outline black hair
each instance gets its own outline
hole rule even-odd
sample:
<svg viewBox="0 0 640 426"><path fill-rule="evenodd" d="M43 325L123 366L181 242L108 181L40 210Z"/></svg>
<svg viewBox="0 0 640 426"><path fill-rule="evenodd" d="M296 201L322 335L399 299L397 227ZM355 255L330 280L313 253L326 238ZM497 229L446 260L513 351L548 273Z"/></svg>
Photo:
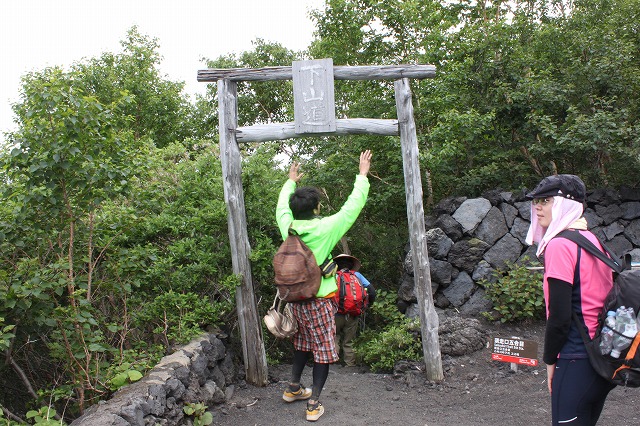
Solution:
<svg viewBox="0 0 640 426"><path fill-rule="evenodd" d="M313 187L299 187L290 197L289 202L289 206L292 212L294 219L301 220L312 219L314 216L314 211L319 205L321 194L317 188Z"/></svg>

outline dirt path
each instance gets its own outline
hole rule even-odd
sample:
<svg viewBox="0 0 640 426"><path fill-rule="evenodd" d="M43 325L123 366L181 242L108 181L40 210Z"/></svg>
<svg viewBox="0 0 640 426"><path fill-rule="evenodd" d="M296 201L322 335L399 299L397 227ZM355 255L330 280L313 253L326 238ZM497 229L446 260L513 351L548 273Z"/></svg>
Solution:
<svg viewBox="0 0 640 426"><path fill-rule="evenodd" d="M317 424L348 425L464 426L493 425L548 425L550 421L550 405L544 365L533 367L519 366L517 372L512 372L509 364L492 361L488 347L467 356L457 357L442 357L446 380L438 384L429 382L417 371L395 377L390 374L376 374L368 372L363 368L345 367L333 364L321 398L326 411ZM258 388L248 385L236 385L232 396L227 405L214 409L214 425L253 426L296 425L311 424L304 419L305 402L286 403L280 398L289 378L290 365L270 366L269 372L273 382L268 387ZM610 394L599 424L605 426L636 426L640 424L640 389L617 389ZM543 324L537 324L526 329L499 325L492 330L490 336L515 336L538 341L541 348L543 337ZM306 367L302 382L311 385L311 369Z"/></svg>

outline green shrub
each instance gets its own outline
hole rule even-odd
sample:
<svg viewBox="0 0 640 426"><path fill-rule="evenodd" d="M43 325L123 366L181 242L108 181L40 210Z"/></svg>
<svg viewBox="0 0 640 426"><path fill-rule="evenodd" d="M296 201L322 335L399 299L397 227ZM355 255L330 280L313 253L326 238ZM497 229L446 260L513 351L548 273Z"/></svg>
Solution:
<svg viewBox="0 0 640 426"><path fill-rule="evenodd" d="M398 325L402 324L405 318L403 314L398 309L396 301L397 301L397 293L386 290L377 290L375 302L365 312L366 325L370 328L383 328L390 325Z"/></svg>
<svg viewBox="0 0 640 426"><path fill-rule="evenodd" d="M104 374L104 378L110 390L114 391L124 386L135 382L141 379L145 373L154 367L166 353L165 346L158 344L150 344L146 342L138 342L142 348L128 349L124 349L120 352L120 356L116 361L109 363Z"/></svg>
<svg viewBox="0 0 640 426"><path fill-rule="evenodd" d="M374 371L388 372L392 371L397 362L403 360L417 360L421 358L422 351L420 337L417 338L415 332L416 325L413 320L405 319L400 323L395 323L388 326L379 332L372 329L366 331L358 338L354 348L357 357Z"/></svg>
<svg viewBox="0 0 640 426"><path fill-rule="evenodd" d="M416 321L408 319L397 309L397 293L385 290L377 290L375 303L366 311L365 317L367 329L360 334L354 341L354 350L359 361L368 366L375 371L392 371L396 363L402 360L415 360L420 359L422 351L418 328Z"/></svg>
<svg viewBox="0 0 640 426"><path fill-rule="evenodd" d="M186 403L183 412L188 416L193 416L193 426L204 426L209 425L213 423L213 418L211 412L207 411L207 406L202 403Z"/></svg>
<svg viewBox="0 0 640 426"><path fill-rule="evenodd" d="M25 423L15 421L10 418L5 416L4 410L2 405L0 405L0 424L4 426L21 426Z"/></svg>
<svg viewBox="0 0 640 426"><path fill-rule="evenodd" d="M32 421L34 425L41 426L56 426L67 425L62 421L54 419L57 414L55 408L47 406L41 408L38 410L31 410L26 413L26 418L31 421Z"/></svg>
<svg viewBox="0 0 640 426"><path fill-rule="evenodd" d="M182 344L199 335L207 326L223 324L225 316L233 309L232 300L214 301L200 295L189 292L184 294L170 291L157 296L153 300L141 305L141 309L136 315L134 322L141 329L152 327L151 332L158 337L168 346L175 343Z"/></svg>
<svg viewBox="0 0 640 426"><path fill-rule="evenodd" d="M542 274L536 271L532 271L523 265L507 265L507 271L496 270L493 275L497 278L496 282L481 281L479 284L485 287L487 297L492 301L494 310L498 315L501 322L513 322L532 319L540 319L544 313L544 301L542 285ZM493 319L491 313L484 313L485 317Z"/></svg>

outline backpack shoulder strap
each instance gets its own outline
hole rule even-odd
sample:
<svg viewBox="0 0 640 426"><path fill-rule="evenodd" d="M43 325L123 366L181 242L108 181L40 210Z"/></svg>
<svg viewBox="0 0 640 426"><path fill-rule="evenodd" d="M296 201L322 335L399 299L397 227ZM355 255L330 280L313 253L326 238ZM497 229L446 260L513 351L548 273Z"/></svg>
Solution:
<svg viewBox="0 0 640 426"><path fill-rule="evenodd" d="M618 256L616 255L601 242L604 252L598 249L594 244L578 231L565 230L556 235L560 237L570 240L603 262L617 273L621 272L625 269L623 264L618 260ZM608 257L605 253L609 255Z"/></svg>
<svg viewBox="0 0 640 426"><path fill-rule="evenodd" d="M342 269L336 272L338 291L337 289L338 295L338 310L343 312L344 307L346 292L345 272Z"/></svg>
<svg viewBox="0 0 640 426"><path fill-rule="evenodd" d="M337 265L333 262L332 257L330 252L327 259L319 265L322 272L322 276L326 278L334 275L337 270ZM308 247L301 238L299 233L293 228L293 224L291 224L288 230L288 235L298 237L302 245Z"/></svg>

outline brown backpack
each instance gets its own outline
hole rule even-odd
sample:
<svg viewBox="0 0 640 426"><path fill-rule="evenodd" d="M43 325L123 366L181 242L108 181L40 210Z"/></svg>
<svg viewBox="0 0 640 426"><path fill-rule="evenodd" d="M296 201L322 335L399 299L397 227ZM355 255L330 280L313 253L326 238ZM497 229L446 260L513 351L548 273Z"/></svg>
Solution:
<svg viewBox="0 0 640 426"><path fill-rule="evenodd" d="M293 229L289 229L289 234L276 253L273 259L273 264L275 275L274 281L277 288L277 296L282 300L288 302L297 302L309 299L314 297L318 291L321 281L321 270L313 253L297 234Z"/></svg>

